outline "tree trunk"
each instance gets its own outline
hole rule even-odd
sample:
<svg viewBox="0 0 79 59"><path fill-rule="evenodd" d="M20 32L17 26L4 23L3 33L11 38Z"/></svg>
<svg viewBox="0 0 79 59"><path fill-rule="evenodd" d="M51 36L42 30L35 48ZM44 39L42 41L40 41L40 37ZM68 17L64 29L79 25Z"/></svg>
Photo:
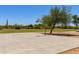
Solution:
<svg viewBox="0 0 79 59"><path fill-rule="evenodd" d="M46 28L44 28L44 33L46 36Z"/></svg>
<svg viewBox="0 0 79 59"><path fill-rule="evenodd" d="M67 26L65 24L64 29L67 29Z"/></svg>
<svg viewBox="0 0 79 59"><path fill-rule="evenodd" d="M76 24L76 29L78 29L78 24Z"/></svg>
<svg viewBox="0 0 79 59"><path fill-rule="evenodd" d="M50 34L52 34L52 32L55 27L56 26L53 26L50 31Z"/></svg>

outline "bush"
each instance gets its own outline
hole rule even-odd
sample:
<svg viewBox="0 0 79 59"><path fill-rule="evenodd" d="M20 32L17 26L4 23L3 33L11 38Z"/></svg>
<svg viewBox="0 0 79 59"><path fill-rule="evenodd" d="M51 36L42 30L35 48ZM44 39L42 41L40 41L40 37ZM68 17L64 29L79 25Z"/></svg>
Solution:
<svg viewBox="0 0 79 59"><path fill-rule="evenodd" d="M0 26L0 30L2 30L4 28Z"/></svg>
<svg viewBox="0 0 79 59"><path fill-rule="evenodd" d="M16 26L15 29L22 29L18 26Z"/></svg>

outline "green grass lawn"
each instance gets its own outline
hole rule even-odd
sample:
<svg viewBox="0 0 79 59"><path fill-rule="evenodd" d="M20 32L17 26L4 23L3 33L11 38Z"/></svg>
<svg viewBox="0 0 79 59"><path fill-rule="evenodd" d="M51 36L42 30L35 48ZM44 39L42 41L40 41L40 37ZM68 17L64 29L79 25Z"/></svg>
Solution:
<svg viewBox="0 0 79 59"><path fill-rule="evenodd" d="M2 29L4 30L0 30L0 33L15 33L28 32L44 32L44 29ZM53 32L62 32L69 31L73 31L73 29L54 29ZM46 32L50 32L50 29L47 29Z"/></svg>

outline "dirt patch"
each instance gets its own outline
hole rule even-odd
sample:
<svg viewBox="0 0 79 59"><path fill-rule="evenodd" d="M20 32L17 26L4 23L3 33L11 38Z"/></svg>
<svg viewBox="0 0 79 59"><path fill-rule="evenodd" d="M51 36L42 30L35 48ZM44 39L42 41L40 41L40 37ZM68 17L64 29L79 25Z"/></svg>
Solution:
<svg viewBox="0 0 79 59"><path fill-rule="evenodd" d="M58 54L79 54L79 47L75 48L62 52Z"/></svg>

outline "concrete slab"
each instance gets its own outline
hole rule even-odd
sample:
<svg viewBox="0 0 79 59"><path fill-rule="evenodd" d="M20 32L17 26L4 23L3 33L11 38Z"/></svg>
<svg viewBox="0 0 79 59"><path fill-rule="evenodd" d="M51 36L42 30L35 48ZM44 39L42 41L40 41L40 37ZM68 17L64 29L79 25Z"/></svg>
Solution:
<svg viewBox="0 0 79 59"><path fill-rule="evenodd" d="M17 53L18 54L53 54L61 52L72 48L79 47L79 38L77 37L78 38L73 37L69 37L65 36L67 37L62 36L48 35L46 35L46 36L40 33L15 33L11 34L0 34L0 53L9 54Z"/></svg>

